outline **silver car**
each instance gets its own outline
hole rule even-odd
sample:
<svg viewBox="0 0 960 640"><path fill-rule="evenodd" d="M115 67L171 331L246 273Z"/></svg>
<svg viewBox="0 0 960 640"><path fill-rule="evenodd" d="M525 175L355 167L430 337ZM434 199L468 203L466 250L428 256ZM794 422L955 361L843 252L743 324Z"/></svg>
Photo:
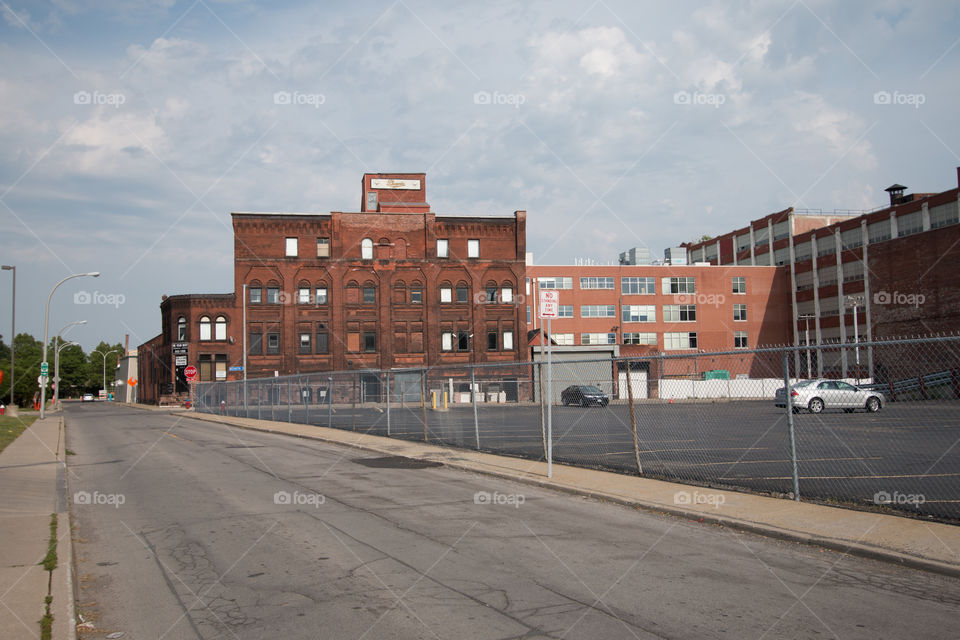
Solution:
<svg viewBox="0 0 960 640"><path fill-rule="evenodd" d="M799 381L791 387L793 411L798 412L802 409L806 409L812 413L820 413L826 409L842 409L846 412L852 412L859 408L871 412L879 411L886 403L886 397L878 391L862 389L841 380L813 379ZM779 388L775 395L775 406L786 407L785 388Z"/></svg>

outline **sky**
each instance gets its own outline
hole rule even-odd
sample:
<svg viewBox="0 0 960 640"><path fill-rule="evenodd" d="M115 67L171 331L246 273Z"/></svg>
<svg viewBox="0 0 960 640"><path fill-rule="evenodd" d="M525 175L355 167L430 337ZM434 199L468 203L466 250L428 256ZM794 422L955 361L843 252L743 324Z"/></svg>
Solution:
<svg viewBox="0 0 960 640"><path fill-rule="evenodd" d="M888 200L883 189L897 181L920 193L955 188L960 138L956 110L960 81L960 3L947 1L643 2L638 0L433 2L414 0L339 2L175 0L0 0L0 263L17 266L16 330L42 337L46 297L61 277L94 270L102 276L73 278L57 289L50 306L50 337L71 321L87 320L64 334L89 349L100 341L142 343L159 334L162 295L232 292L233 278L231 211L358 211L363 172L427 172L428 201L437 214L528 214L527 245L537 264L608 263L630 247L649 247L657 258L668 247L741 227L783 208L871 210ZM9 344L12 272L0 271L0 333Z"/></svg>

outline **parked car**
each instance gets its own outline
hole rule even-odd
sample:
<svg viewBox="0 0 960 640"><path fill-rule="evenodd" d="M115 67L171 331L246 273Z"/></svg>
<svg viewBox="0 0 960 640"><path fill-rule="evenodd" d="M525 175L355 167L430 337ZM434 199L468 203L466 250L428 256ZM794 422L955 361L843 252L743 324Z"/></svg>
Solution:
<svg viewBox="0 0 960 640"><path fill-rule="evenodd" d="M795 413L805 408L812 413L820 413L826 409L842 409L846 412L852 412L859 408L871 412L879 411L887 402L886 396L878 391L861 388L840 380L813 379L799 381L791 386L792 405ZM785 388L779 388L775 395L775 406L786 407Z"/></svg>
<svg viewBox="0 0 960 640"><path fill-rule="evenodd" d="M588 385L570 385L561 392L561 401L564 406L571 405L588 406L593 405L604 407L610 402L606 394L596 386Z"/></svg>
<svg viewBox="0 0 960 640"><path fill-rule="evenodd" d="M87 393L82 395L81 401L84 402L91 402L95 401L95 398L93 394Z"/></svg>

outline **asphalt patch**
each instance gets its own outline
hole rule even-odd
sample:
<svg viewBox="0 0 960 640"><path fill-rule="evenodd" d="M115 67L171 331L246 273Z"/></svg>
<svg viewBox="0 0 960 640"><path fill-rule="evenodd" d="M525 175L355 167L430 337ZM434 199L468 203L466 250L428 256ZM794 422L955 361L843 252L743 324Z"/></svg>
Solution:
<svg viewBox="0 0 960 640"><path fill-rule="evenodd" d="M388 457L368 458L354 459L353 462L365 466L373 468L408 469L420 469L444 466L439 462L411 458L399 456L386 456Z"/></svg>

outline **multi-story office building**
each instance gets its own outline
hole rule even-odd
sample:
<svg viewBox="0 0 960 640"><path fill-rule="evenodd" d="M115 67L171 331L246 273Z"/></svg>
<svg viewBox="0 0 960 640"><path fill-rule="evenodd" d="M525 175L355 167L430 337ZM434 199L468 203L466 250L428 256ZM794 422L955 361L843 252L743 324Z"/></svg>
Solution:
<svg viewBox="0 0 960 640"><path fill-rule="evenodd" d="M525 211L502 217L436 215L426 201L426 175L421 174L364 174L360 212L332 212L328 214L234 213L234 294L165 296L161 304L162 334L141 346L141 401L154 402L186 392L185 367L196 366L201 381L238 379L242 377L245 343L247 376L254 377L321 371L383 369L477 362L510 362L527 359L525 346L526 318L517 299L525 274Z"/></svg>
<svg viewBox="0 0 960 640"><path fill-rule="evenodd" d="M890 204L869 212L808 215L789 209L759 219L748 226L711 240L686 245L692 261L726 266L743 265L781 265L789 269L790 293L784 304L793 311L792 343L803 345L809 333L811 344L817 344L955 331L960 327L960 287L954 266L960 262L960 226L958 222L958 199L960 195L960 167L957 171L958 187L938 193L905 194L906 187L896 184L888 188ZM818 371L849 375L852 364L846 350L837 350L817 363ZM873 377L873 359L867 364Z"/></svg>

